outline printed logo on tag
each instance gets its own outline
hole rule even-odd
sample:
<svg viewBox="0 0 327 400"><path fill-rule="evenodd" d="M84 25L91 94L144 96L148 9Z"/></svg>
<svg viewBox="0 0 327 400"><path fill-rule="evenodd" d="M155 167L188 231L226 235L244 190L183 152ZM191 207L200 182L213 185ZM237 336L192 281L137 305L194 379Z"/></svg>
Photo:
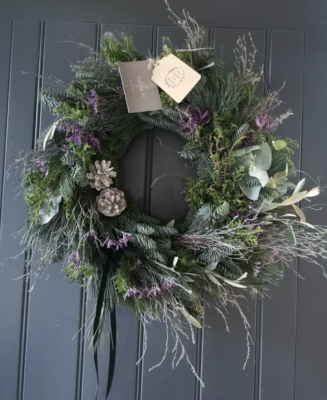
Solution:
<svg viewBox="0 0 327 400"><path fill-rule="evenodd" d="M158 86L151 80L152 74L152 70L148 69L149 60L143 60L145 61L123 62L118 63L120 73L128 109L129 113L143 112L150 111L161 110L162 106Z"/></svg>
<svg viewBox="0 0 327 400"><path fill-rule="evenodd" d="M171 54L159 61L156 65L153 71L152 80L154 82L173 99L179 104L193 88L201 78L201 75L182 61L172 54Z"/></svg>

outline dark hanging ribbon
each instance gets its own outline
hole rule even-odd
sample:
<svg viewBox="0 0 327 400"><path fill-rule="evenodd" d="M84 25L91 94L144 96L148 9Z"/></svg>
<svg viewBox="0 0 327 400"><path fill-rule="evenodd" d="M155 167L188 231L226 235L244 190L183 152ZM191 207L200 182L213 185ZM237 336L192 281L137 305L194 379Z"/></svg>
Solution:
<svg viewBox="0 0 327 400"><path fill-rule="evenodd" d="M110 270L114 273L123 252L129 253L137 256L142 262L146 261L146 258L144 254L130 243L129 242L126 248L116 251L112 249L108 249L109 257L109 262L103 269L96 307L96 312L94 320L93 333L93 339L95 348L94 355L94 362L97 380L97 387L94 399L97 400L98 395L99 383L98 358L97 348L99 333L99 326L101 313L104 301L105 293ZM116 339L117 333L116 312L114 307L110 314L111 338L111 342L109 358L109 368L107 386L105 400L108 398L111 388L114 376L116 353Z"/></svg>
<svg viewBox="0 0 327 400"><path fill-rule="evenodd" d="M99 385L98 357L97 349L99 333L99 324L100 320L101 312L103 306L106 288L108 280L110 270L114 271L118 263L119 259L118 254L111 251L109 265L106 265L103 269L99 291L97 300L96 311L94 322L93 331L93 338L95 347L94 356L94 363L96 372L97 380L97 387L94 399L97 400ZM116 313L115 308L113 308L110 314L111 338L111 342L109 358L109 368L107 386L106 394L105 399L107 399L109 395L111 388L113 380L115 367L116 351L116 338L117 334Z"/></svg>

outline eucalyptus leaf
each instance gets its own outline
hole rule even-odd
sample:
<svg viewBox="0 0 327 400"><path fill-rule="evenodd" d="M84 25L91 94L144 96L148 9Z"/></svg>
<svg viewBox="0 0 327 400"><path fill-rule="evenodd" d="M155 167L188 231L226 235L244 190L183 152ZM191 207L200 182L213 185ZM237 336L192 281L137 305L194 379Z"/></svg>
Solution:
<svg viewBox="0 0 327 400"><path fill-rule="evenodd" d="M271 149L268 143L264 143L260 145L260 149L252 151L252 152L255 156L255 160L254 162L255 166L263 170L267 170L270 168L272 161L272 154Z"/></svg>
<svg viewBox="0 0 327 400"><path fill-rule="evenodd" d="M304 178L300 181L299 182L294 190L293 195L295 195L301 191L305 183L306 179Z"/></svg>
<svg viewBox="0 0 327 400"><path fill-rule="evenodd" d="M265 204L260 208L260 212L265 212L270 211L274 209L279 206L280 206L280 203L272 203L268 204Z"/></svg>
<svg viewBox="0 0 327 400"><path fill-rule="evenodd" d="M54 195L50 196L43 201L39 210L39 221L41 225L47 224L59 211L59 205L62 199L62 195L58 190Z"/></svg>
<svg viewBox="0 0 327 400"><path fill-rule="evenodd" d="M218 286L222 286L222 285L215 276L210 273L210 271L208 271L208 277L212 282Z"/></svg>
<svg viewBox="0 0 327 400"><path fill-rule="evenodd" d="M184 275L184 277L185 281L190 282L194 282L194 279L188 276Z"/></svg>
<svg viewBox="0 0 327 400"><path fill-rule="evenodd" d="M263 187L265 187L269 180L269 178L268 173L260 168L256 167L253 163L251 166L250 164L249 175L258 179Z"/></svg>
<svg viewBox="0 0 327 400"><path fill-rule="evenodd" d="M288 174L288 164L286 164L286 166L285 171L275 173L273 176L274 182L275 180L276 185L281 184L286 178Z"/></svg>
<svg viewBox="0 0 327 400"><path fill-rule="evenodd" d="M165 225L168 227L174 227L175 223L175 219L172 220Z"/></svg>
<svg viewBox="0 0 327 400"><path fill-rule="evenodd" d="M302 221L300 221L301 224L311 228L315 230L316 230L316 227L309 223Z"/></svg>
<svg viewBox="0 0 327 400"><path fill-rule="evenodd" d="M261 187L262 186L252 186L252 187L241 184L239 186L246 197L254 201L258 199Z"/></svg>
<svg viewBox="0 0 327 400"><path fill-rule="evenodd" d="M277 151L281 150L287 146L287 143L285 141L281 140L275 140L277 141L273 141L273 146Z"/></svg>
<svg viewBox="0 0 327 400"><path fill-rule="evenodd" d="M232 286L240 288L245 288L248 286L240 284L238 282L227 279L224 279L225 282Z"/></svg>
<svg viewBox="0 0 327 400"><path fill-rule="evenodd" d="M217 268L218 262L214 262L212 263L211 263L205 266L205 269L211 271L215 270L216 266Z"/></svg>
<svg viewBox="0 0 327 400"><path fill-rule="evenodd" d="M274 188L272 189L276 188L276 183L273 177L270 177L267 184L266 183L266 187L270 188Z"/></svg>
<svg viewBox="0 0 327 400"><path fill-rule="evenodd" d="M45 137L43 143L43 149L45 152L46 146L47 141L52 139L56 130L57 127L60 121L55 121L52 125Z"/></svg>
<svg viewBox="0 0 327 400"><path fill-rule="evenodd" d="M174 257L173 262L173 268L175 268L177 264L179 257Z"/></svg>
<svg viewBox="0 0 327 400"><path fill-rule="evenodd" d="M297 205L293 204L292 205L297 214L300 218L301 223L302 222L306 222L306 218L304 213Z"/></svg>
<svg viewBox="0 0 327 400"><path fill-rule="evenodd" d="M313 189L308 192L306 197L314 197L320 194L320 189L321 188L317 187Z"/></svg>
<svg viewBox="0 0 327 400"><path fill-rule="evenodd" d="M260 146L258 145L253 145L255 146L251 146L240 149L234 152L235 156L242 156L255 150L259 150L260 148Z"/></svg>
<svg viewBox="0 0 327 400"><path fill-rule="evenodd" d="M302 191L304 192L297 193L297 194L292 196L281 203L278 205L282 206L291 205L300 201L307 196L307 191Z"/></svg>
<svg viewBox="0 0 327 400"><path fill-rule="evenodd" d="M296 245L296 238L293 228L291 224L288 224L287 230L288 236L289 239L292 244Z"/></svg>
<svg viewBox="0 0 327 400"><path fill-rule="evenodd" d="M235 282L238 282L246 278L247 278L248 273L246 272L242 274L242 276L236 279Z"/></svg>
<svg viewBox="0 0 327 400"><path fill-rule="evenodd" d="M184 316L187 320L189 322L193 325L197 327L198 328L202 328L202 326L187 310L183 308L181 311Z"/></svg>

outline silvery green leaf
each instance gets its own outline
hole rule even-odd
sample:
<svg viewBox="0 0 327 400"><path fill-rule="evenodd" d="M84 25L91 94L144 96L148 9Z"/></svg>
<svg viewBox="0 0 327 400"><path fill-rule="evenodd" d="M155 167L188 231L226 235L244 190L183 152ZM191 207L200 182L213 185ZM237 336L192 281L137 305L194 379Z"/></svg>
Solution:
<svg viewBox="0 0 327 400"><path fill-rule="evenodd" d="M276 188L276 183L273 177L270 177L266 186L266 187L270 188L274 188L272 189Z"/></svg>
<svg viewBox="0 0 327 400"><path fill-rule="evenodd" d="M301 222L301 224L311 228L315 230L316 230L316 227L313 225L309 223L303 221L299 221L300 224Z"/></svg>
<svg viewBox="0 0 327 400"><path fill-rule="evenodd" d="M172 220L165 225L168 227L174 227L175 223L175 219Z"/></svg>
<svg viewBox="0 0 327 400"><path fill-rule="evenodd" d="M190 282L194 282L194 279L188 276L184 275L184 277L185 281Z"/></svg>
<svg viewBox="0 0 327 400"><path fill-rule="evenodd" d="M260 148L260 146L258 145L253 145L255 146L251 146L244 148L240 149L234 152L235 156L242 156L248 153L253 151L254 150L259 150Z"/></svg>
<svg viewBox="0 0 327 400"><path fill-rule="evenodd" d="M262 186L252 186L252 187L241 184L240 183L240 187L245 196L251 200L255 200L254 201L258 199L261 187Z"/></svg>
<svg viewBox="0 0 327 400"><path fill-rule="evenodd" d="M222 286L222 285L217 279L216 277L215 279L215 276L209 273L207 274L209 279L215 284L218 286Z"/></svg>
<svg viewBox="0 0 327 400"><path fill-rule="evenodd" d="M230 285L236 287L241 288L245 288L248 286L241 284L240 285L237 281L233 281L225 278L224 281Z"/></svg>
<svg viewBox="0 0 327 400"><path fill-rule="evenodd" d="M299 217L301 222L306 222L306 218L304 213L297 205L293 204L292 205L292 206L296 212Z"/></svg>
<svg viewBox="0 0 327 400"><path fill-rule="evenodd" d="M294 190L293 195L294 195L300 192L302 189L305 183L306 179L304 178L300 181L299 182Z"/></svg>
<svg viewBox="0 0 327 400"><path fill-rule="evenodd" d="M184 316L190 323L198 328L202 328L201 324L184 308L180 310Z"/></svg>
<svg viewBox="0 0 327 400"><path fill-rule="evenodd" d="M251 163L249 171L249 175L258 179L263 187L268 183L269 179L269 177L266 171L261 169L261 168L256 167L253 163L252 165Z"/></svg>
<svg viewBox="0 0 327 400"><path fill-rule="evenodd" d="M287 143L285 141L281 140L275 140L277 141L273 141L273 145L275 149L276 150L278 151L286 147L287 145Z"/></svg>
<svg viewBox="0 0 327 400"><path fill-rule="evenodd" d="M302 191L304 192L297 193L296 195L292 195L291 197L285 200L281 203L278 205L282 206L291 205L295 203L297 203L307 196L307 191Z"/></svg>
<svg viewBox="0 0 327 400"><path fill-rule="evenodd" d="M59 205L62 199L62 196L58 190L53 196L50 196L44 200L39 210L39 221L41 225L46 224L58 213L59 209Z"/></svg>
<svg viewBox="0 0 327 400"><path fill-rule="evenodd" d="M211 263L205 266L205 269L211 271L212 271L217 267L218 263L219 262L214 262L212 263Z"/></svg>
<svg viewBox="0 0 327 400"><path fill-rule="evenodd" d="M320 189L321 188L317 187L313 189L308 192L306 197L314 197L320 194Z"/></svg>
<svg viewBox="0 0 327 400"><path fill-rule="evenodd" d="M288 174L288 164L286 164L286 166L285 171L275 173L273 176L273 178L277 185L283 182L286 178Z"/></svg>
<svg viewBox="0 0 327 400"><path fill-rule="evenodd" d="M236 279L235 282L238 282L246 278L247 278L248 273L246 272L242 274L242 276Z"/></svg>
<svg viewBox="0 0 327 400"><path fill-rule="evenodd" d="M289 240L290 240L292 244L296 245L296 238L293 228L291 224L288 224L287 231Z"/></svg>
<svg viewBox="0 0 327 400"><path fill-rule="evenodd" d="M269 143L264 143L260 145L260 149L256 150L252 152L255 156L255 160L254 162L255 166L263 170L267 170L270 168L272 161L272 155L271 150L268 144Z"/></svg>
<svg viewBox="0 0 327 400"><path fill-rule="evenodd" d="M174 257L173 262L173 268L175 268L177 264L179 257Z"/></svg>
<svg viewBox="0 0 327 400"><path fill-rule="evenodd" d="M55 121L52 125L45 137L43 143L43 149L45 152L46 146L47 141L52 139L56 130L57 127L59 123L59 121Z"/></svg>
<svg viewBox="0 0 327 400"><path fill-rule="evenodd" d="M270 203L268 204L263 204L261 208L260 206L260 212L266 212L274 209L280 205L280 203Z"/></svg>

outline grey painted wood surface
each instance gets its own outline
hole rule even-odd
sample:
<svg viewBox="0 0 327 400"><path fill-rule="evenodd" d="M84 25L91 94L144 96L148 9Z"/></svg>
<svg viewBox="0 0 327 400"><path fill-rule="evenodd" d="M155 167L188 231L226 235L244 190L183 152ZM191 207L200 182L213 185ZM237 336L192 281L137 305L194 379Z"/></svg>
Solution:
<svg viewBox="0 0 327 400"><path fill-rule="evenodd" d="M148 351L142 363L135 365L140 354L144 333L129 309L123 308L118 311L117 367L110 400L190 400L278 400L327 400L327 341L327 283L318 267L300 262L294 266L305 280L299 278L291 271L287 271L280 287L271 289L272 298L261 301L248 300L245 308L254 342L246 369L242 369L246 354L245 332L236 310L229 310L229 334L223 321L214 309L206 309L205 330L196 332L196 344L185 341L189 356L206 385L202 391L185 361L172 371L170 355L161 367L150 372L149 368L161 360L166 336L164 325L154 322L148 329ZM18 196L19 174L6 176L6 172L19 151L33 148L37 135L51 123L51 115L39 109L36 100L37 89L48 84L36 74L53 75L67 82L72 78L68 63L81 60L86 52L68 41L74 40L96 47L101 32L124 28L133 34L139 50L160 53L161 36L169 35L174 43L181 44L184 36L179 28L170 25L162 3L120 1L113 5L97 0L93 2L29 1L16 0L4 5L0 21L0 193L1 197L0 262L20 252L19 240L13 238L14 231L23 223L26 211L22 197ZM188 4L178 0L172 4L177 11L186 6L209 30L209 40L222 55L229 69L233 67L232 50L239 35L247 34L250 29L258 51L257 64L265 66L266 87L276 91L287 80L282 96L286 103L281 106L281 113L291 107L295 115L282 125L278 134L299 140L303 147L294 156L299 169L305 171L315 178L321 176L321 185L326 185L327 175L325 151L327 147L326 122L327 96L326 7L325 2L317 1L315 7L310 7L308 2L274 2L212 2L205 0L199 4ZM90 313L93 305L85 306L85 292L76 285L67 285L59 265L49 266L48 274L38 281L30 293L31 283L18 279L24 272L24 255L0 269L0 400L87 400L93 398L96 382L91 351L83 339L85 332L83 325ZM165 221L185 216L186 206L182 193L185 177L193 172L177 154L182 145L181 139L174 134L157 129L139 135L133 142L122 163L123 185L140 203L145 211ZM108 359L105 351L101 356L100 399L104 396ZM327 224L327 214L310 211L308 216L316 223ZM319 202L326 203L326 193Z"/></svg>

